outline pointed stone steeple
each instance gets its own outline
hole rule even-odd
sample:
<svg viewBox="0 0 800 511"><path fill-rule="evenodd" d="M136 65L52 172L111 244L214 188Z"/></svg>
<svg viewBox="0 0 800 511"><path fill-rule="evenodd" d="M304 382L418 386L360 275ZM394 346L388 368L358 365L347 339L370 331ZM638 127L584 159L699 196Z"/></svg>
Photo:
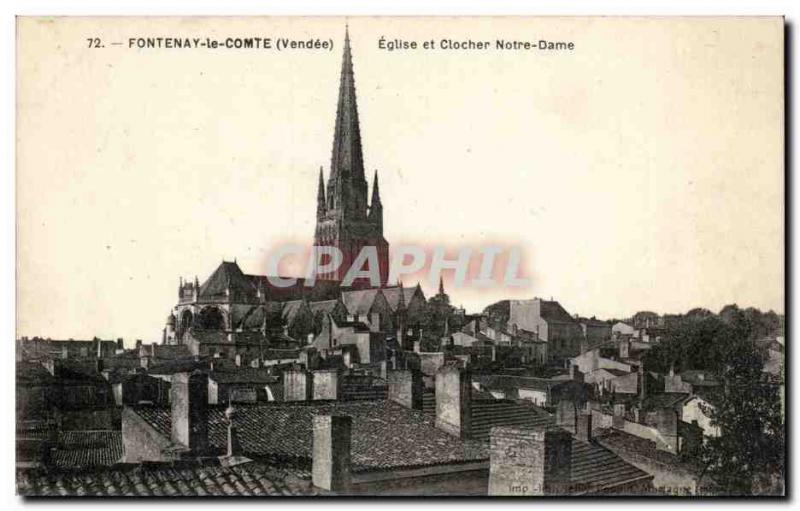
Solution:
<svg viewBox="0 0 800 511"><path fill-rule="evenodd" d="M443 276L440 275L439 289L438 292L439 295L443 295L445 294L443 282Z"/></svg>
<svg viewBox="0 0 800 511"><path fill-rule="evenodd" d="M325 192L325 188L323 176L323 170L320 166L319 175L318 187L317 206L317 218L320 219L325 215L326 209Z"/></svg>
<svg viewBox="0 0 800 511"><path fill-rule="evenodd" d="M342 251L343 258L338 270L319 273L320 278L330 280L342 280L364 247L375 247L377 251L382 285L386 285L389 271L389 256L388 243L383 236L383 214L376 174L371 205L368 201L369 186L365 176L349 33L346 29L344 43L330 169L326 184L318 190L317 219L314 238L314 246L333 246Z"/></svg>
<svg viewBox="0 0 800 511"><path fill-rule="evenodd" d="M366 217L367 209L366 199L367 193L367 184L364 173L362 149L356 97L355 83L349 35L349 31L346 29L339 90L331 163L331 171L328 184L327 195L328 210L339 210L344 218L362 219Z"/></svg>

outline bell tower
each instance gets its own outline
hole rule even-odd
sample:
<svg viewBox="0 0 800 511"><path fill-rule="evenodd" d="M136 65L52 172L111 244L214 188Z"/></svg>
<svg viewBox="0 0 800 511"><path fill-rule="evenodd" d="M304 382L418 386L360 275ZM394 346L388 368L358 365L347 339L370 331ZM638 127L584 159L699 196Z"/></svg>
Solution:
<svg viewBox="0 0 800 511"><path fill-rule="evenodd" d="M349 33L346 28L330 169L326 187L321 169L319 178L317 198L317 223L315 233L315 246L334 246L340 249L343 255L343 262L337 271L318 276L322 279L341 281L364 246L374 246L378 255L378 262L382 286L387 285L388 271L388 243L383 236L383 208L380 198L377 170L374 175L371 200L368 205L368 184L365 176Z"/></svg>

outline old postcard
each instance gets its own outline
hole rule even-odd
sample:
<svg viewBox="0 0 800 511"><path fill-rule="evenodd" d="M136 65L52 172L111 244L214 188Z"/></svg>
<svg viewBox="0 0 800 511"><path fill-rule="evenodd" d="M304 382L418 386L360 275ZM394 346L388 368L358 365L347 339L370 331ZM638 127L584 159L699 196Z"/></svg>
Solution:
<svg viewBox="0 0 800 511"><path fill-rule="evenodd" d="M398 496L780 496L785 495L784 20L776 17L635 18L417 17L20 17L17 21L17 175L16 489L22 496Z"/></svg>

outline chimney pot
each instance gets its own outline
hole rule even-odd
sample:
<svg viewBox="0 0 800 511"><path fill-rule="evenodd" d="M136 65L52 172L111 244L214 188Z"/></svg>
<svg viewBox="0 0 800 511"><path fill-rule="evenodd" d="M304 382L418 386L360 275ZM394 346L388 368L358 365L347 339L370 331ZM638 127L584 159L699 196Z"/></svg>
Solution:
<svg viewBox="0 0 800 511"><path fill-rule="evenodd" d="M490 461L489 496L537 496L567 493L571 474L572 440L570 433L560 429L530 428L501 426L492 428L490 436Z"/></svg>
<svg viewBox="0 0 800 511"><path fill-rule="evenodd" d="M471 433L471 379L469 371L455 365L444 365L437 370L435 378L436 414L435 426L450 434L463 438L469 437Z"/></svg>
<svg viewBox="0 0 800 511"><path fill-rule="evenodd" d="M348 416L328 415L315 415L313 420L312 484L317 487L333 492L347 490L350 484L352 419Z"/></svg>
<svg viewBox="0 0 800 511"><path fill-rule="evenodd" d="M187 447L194 452L200 452L205 450L208 444L207 421L208 386L208 376L197 370L191 373L178 373L173 376L171 387L171 410L172 440Z"/></svg>
<svg viewBox="0 0 800 511"><path fill-rule="evenodd" d="M306 401L311 399L312 395L312 383L311 374L303 369L294 368L283 372L284 401Z"/></svg>
<svg viewBox="0 0 800 511"><path fill-rule="evenodd" d="M578 415L576 422L576 429L577 427L576 436L577 438L585 442L591 442L593 438L592 433L592 417L591 412L587 413L582 413Z"/></svg>
<svg viewBox="0 0 800 511"><path fill-rule="evenodd" d="M334 369L329 369L325 370L319 370L313 371L313 400L334 400L338 399L339 393L339 388L340 384L338 370Z"/></svg>
<svg viewBox="0 0 800 511"><path fill-rule="evenodd" d="M388 384L388 399L408 408L420 410L422 406L423 382L421 372L414 370L393 370L388 372L387 376Z"/></svg>

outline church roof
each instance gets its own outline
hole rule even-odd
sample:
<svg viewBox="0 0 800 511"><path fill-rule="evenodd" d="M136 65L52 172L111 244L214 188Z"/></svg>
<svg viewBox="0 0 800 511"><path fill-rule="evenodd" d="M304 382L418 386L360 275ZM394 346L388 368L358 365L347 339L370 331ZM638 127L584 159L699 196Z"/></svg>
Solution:
<svg viewBox="0 0 800 511"><path fill-rule="evenodd" d="M315 315L320 313L325 314L330 314L334 312L338 303L341 301L335 298L334 300L329 300L310 302L309 306L311 310Z"/></svg>
<svg viewBox="0 0 800 511"><path fill-rule="evenodd" d="M305 303L304 300L295 300L291 301L285 302L284 301L281 315L287 325L291 325L294 321L298 314L302 309Z"/></svg>
<svg viewBox="0 0 800 511"><path fill-rule="evenodd" d="M229 286L232 295L251 297L256 292L252 282L241 270L236 262L229 262L223 261L212 274L200 287L199 296L202 298L218 297L225 294Z"/></svg>
<svg viewBox="0 0 800 511"><path fill-rule="evenodd" d="M418 288L414 287L391 287L382 289L382 292L387 300L392 311L396 312L400 302L401 292L402 289L403 302L407 306L416 292Z"/></svg>
<svg viewBox="0 0 800 511"><path fill-rule="evenodd" d="M374 302L381 290L379 289L363 289L365 290L347 291L341 292L342 300L346 307L349 314L356 315L368 314L370 311Z"/></svg>

